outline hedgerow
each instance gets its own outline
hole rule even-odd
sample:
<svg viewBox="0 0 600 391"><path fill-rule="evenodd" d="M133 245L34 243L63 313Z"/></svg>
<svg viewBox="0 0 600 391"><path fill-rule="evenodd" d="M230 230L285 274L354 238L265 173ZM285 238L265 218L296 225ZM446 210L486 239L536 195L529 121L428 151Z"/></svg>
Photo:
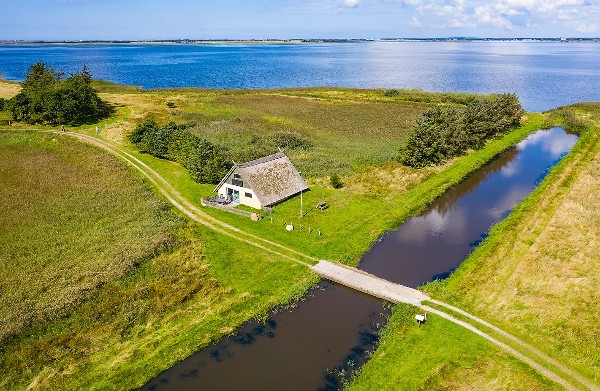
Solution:
<svg viewBox="0 0 600 391"><path fill-rule="evenodd" d="M406 143L400 149L399 159L403 164L417 168L437 164L448 158L461 155L468 149L478 149L482 147L487 139L499 133L503 133L515 126L519 125L523 110L516 94L502 94L489 97L471 99L465 106L437 106L426 111L413 127Z"/></svg>
<svg viewBox="0 0 600 391"><path fill-rule="evenodd" d="M139 125L129 136L130 141L136 145L141 152L160 158L178 162L184 166L196 182L205 183L218 183L227 172L231 166L221 149L203 138L186 130L186 126L170 123L160 127L154 120L150 119Z"/></svg>

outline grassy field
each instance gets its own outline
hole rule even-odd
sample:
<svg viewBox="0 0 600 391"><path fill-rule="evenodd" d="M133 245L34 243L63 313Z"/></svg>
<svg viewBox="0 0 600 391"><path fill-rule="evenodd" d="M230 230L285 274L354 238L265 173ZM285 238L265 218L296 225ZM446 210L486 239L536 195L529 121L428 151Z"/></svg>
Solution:
<svg viewBox="0 0 600 391"><path fill-rule="evenodd" d="M399 390L558 390L563 389L546 379L530 368L485 340L460 326L434 315L428 315L428 322L419 328L413 320L417 310L407 305L399 305L395 309L373 358L362 368L360 375L345 389L349 391L394 389Z"/></svg>
<svg viewBox="0 0 600 391"><path fill-rule="evenodd" d="M395 159L399 147L416 118L433 103L455 104L464 102L470 95L464 94L427 93L416 91L400 93L393 97L385 96L384 90L361 90L337 88L231 91L182 89L141 91L104 83L98 86L104 99L120 107L127 107L130 111L123 111L108 129L106 137L123 143L123 137L145 118L155 118L160 124L171 121L190 124L191 130L226 149L231 159L242 162L276 152L277 148L269 139L276 134L291 134L313 144L310 148L286 150L294 163L304 175L313 178L328 177L334 173L347 176L370 166L379 166ZM168 109L167 102L172 102L176 107Z"/></svg>
<svg viewBox="0 0 600 391"><path fill-rule="evenodd" d="M137 262L164 247L168 248L173 242L172 231L185 222L169 212L167 205L154 197L144 184L130 175L119 162L93 148L50 135L3 131L0 135L0 226L11 228L0 230L0 257L2 264L0 271L0 317L4 320L0 325L0 341L36 322L62 316L71 308L81 303L90 293L106 282L120 277L133 268Z"/></svg>
<svg viewBox="0 0 600 391"><path fill-rule="evenodd" d="M376 238L423 209L438 196L499 153L541 127L547 119L545 115L529 114L519 129L489 142L485 148L437 167L415 170L393 162L395 153L415 118L431 104L459 104L470 97L464 94L431 94L418 91L348 90L335 88L260 91L162 90L143 91L139 88L96 82L102 97L116 106L113 116L99 123L100 137L117 143L153 168L194 204L199 205L201 196L212 195L213 185L194 183L181 165L134 152L125 136L139 123L150 116L161 122L189 123L191 129L228 149L232 157L261 150L274 133L291 133L310 142L311 148L287 151L293 161L307 177L311 190L304 194L304 216L300 218L298 196L277 206L273 215L258 222L210 208L204 211L244 230L322 259L338 260L354 266ZM40 306L48 305L48 311L38 323L31 319L15 330L16 336L5 343L0 352L0 388L28 388L64 389L137 387L167 367L236 328L241 323L302 294L315 280L315 276L299 265L264 253L200 227L185 224L164 206L159 208L166 233L154 246L150 246L122 270L82 291L81 299L61 304L65 310L53 315L54 297L40 284ZM388 333L382 346L391 346L387 357L395 357L396 336L408 335L417 343L419 338L438 338L450 346L453 337L471 349L462 350L460 365L449 361L454 353L449 350L439 359L432 350L425 357L432 360L424 372L415 372L409 384L451 388L472 374L484 385L506 372L511 374L503 384L506 388L529 381L543 388L548 384L514 360L465 332L440 320L419 330L407 329L401 324L408 310L397 310L392 326L403 330ZM98 254L108 253L110 233L94 234L88 193L106 188L102 180L91 181L92 190L76 186L72 193L62 193L66 188L47 175L15 191L15 195L33 188L27 206L36 207L39 181L59 189L58 203L74 214L65 224L66 236L74 236L65 247L78 260L72 271L78 278L65 280L61 292L88 282L88 265L101 268L81 250L87 244L76 240L98 239ZM47 149L47 136L9 132L4 147L8 157L25 160L12 168L11 179L19 176L22 169L34 170L40 160L26 161ZM90 149L103 159L113 159L93 149L57 136L57 144L47 153L60 155L64 143L70 145L73 164L81 160L83 170L101 171L106 165L88 157ZM141 181L113 161L124 180L132 181L149 204L161 204ZM35 242L36 234L23 240L24 247L35 243L42 253L46 247L58 263L64 260L51 242ZM114 220L144 224L144 219L117 208ZM42 205L28 216L30 225L50 218ZM345 186L337 191L329 185L329 174L340 173ZM93 124L69 130L95 135ZM324 211L313 209L319 201L326 201L331 207ZM20 201L17 196L6 198L7 210ZM116 202L131 196L116 191ZM296 229L288 233L283 223L293 223ZM430 373L442 373L433 380L426 379ZM395 368L395 359L382 368ZM26 146L31 149L25 153L14 152ZM406 350L402 361L415 352ZM50 171L59 173L64 163ZM363 380L365 388L376 383ZM14 264L23 269L24 259ZM13 128L31 128L17 123ZM20 220L18 211L11 219ZM78 176L68 171L63 176Z"/></svg>
<svg viewBox="0 0 600 391"><path fill-rule="evenodd" d="M587 126L573 151L554 168L539 187L502 222L494 227L486 239L449 279L426 286L426 291L434 297L460 307L526 341L600 385L600 329L598 325L600 318L600 266L597 261L600 250L600 210L598 206L600 157L600 104L583 104L570 107ZM380 347L349 389L550 389L555 387L529 369L491 348L485 340L435 317L420 330L410 316L394 316ZM407 310L400 306L395 310L403 315Z"/></svg>
<svg viewBox="0 0 600 391"><path fill-rule="evenodd" d="M0 79L0 98L8 99L17 94L21 89L20 83L7 81L5 80Z"/></svg>
<svg viewBox="0 0 600 391"><path fill-rule="evenodd" d="M188 224L152 193L146 184L131 173L128 168L100 150L65 137L36 132L0 131L1 225L12 229L0 231L0 258L3 267L0 273L2 336L0 355L0 389L37 389L136 388L172 364L234 329L242 323L302 294L315 280L315 276L299 265L251 250L248 246Z"/></svg>

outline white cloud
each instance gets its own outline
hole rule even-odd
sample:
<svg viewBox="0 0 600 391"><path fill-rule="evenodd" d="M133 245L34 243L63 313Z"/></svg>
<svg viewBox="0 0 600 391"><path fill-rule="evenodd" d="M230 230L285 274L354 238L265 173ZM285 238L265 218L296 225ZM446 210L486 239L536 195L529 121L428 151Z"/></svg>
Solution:
<svg viewBox="0 0 600 391"><path fill-rule="evenodd" d="M517 26L525 28L537 28L541 25L556 24L567 25L580 32L591 33L598 31L599 27L596 20L600 20L600 0L494 0L490 1L478 0L473 1L457 0L422 0L414 9L420 17L421 27L449 27L453 28L478 27L483 27L487 26L506 30L510 30ZM409 4L406 0L402 4Z"/></svg>
<svg viewBox="0 0 600 391"><path fill-rule="evenodd" d="M416 28L420 28L422 27L422 23L421 22L417 16L413 15L409 22L409 25L412 27Z"/></svg>
<svg viewBox="0 0 600 391"><path fill-rule="evenodd" d="M578 32L587 34L596 33L600 31L600 26L594 23L590 24L584 23L583 24L579 24L575 26L575 28Z"/></svg>
<svg viewBox="0 0 600 391"><path fill-rule="evenodd" d="M340 0L341 3L347 7L353 8L358 6L358 4L362 1L360 0Z"/></svg>
<svg viewBox="0 0 600 391"><path fill-rule="evenodd" d="M556 26L558 31L570 30L576 32L591 34L600 31L600 0L438 0L287 0L288 10L299 12L319 12L323 13L350 12L398 12L407 15L407 24L412 28L457 29L474 29L487 27L507 31L519 29L518 31L538 29L542 27L548 30L548 26Z"/></svg>

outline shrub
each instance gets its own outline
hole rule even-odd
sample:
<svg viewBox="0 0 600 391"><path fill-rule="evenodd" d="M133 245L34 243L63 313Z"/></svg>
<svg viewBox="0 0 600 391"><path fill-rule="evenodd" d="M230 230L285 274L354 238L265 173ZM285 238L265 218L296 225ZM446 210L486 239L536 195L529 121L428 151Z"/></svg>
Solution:
<svg viewBox="0 0 600 391"><path fill-rule="evenodd" d="M131 142L135 144L140 151L156 157L178 162L184 166L196 182L207 183L218 183L230 168L228 161L220 149L208 141L186 130L184 126L178 125L172 122L160 127L154 120L150 119L139 125L135 129L128 137Z"/></svg>
<svg viewBox="0 0 600 391"><path fill-rule="evenodd" d="M343 187L344 185L340 178L338 174L335 173L331 175L330 180L331 186L335 189L339 189Z"/></svg>
<svg viewBox="0 0 600 391"><path fill-rule="evenodd" d="M506 131L519 124L523 111L516 94L503 94L484 98L474 98L469 100L464 107L444 107L438 106L426 111L413 127L406 143L400 148L399 159L403 164L417 168L440 163L447 158L461 155L469 148L481 148L487 139L498 133Z"/></svg>
<svg viewBox="0 0 600 391"><path fill-rule="evenodd" d="M169 108L175 108L176 106L174 102L170 101L166 103L166 106Z"/></svg>
<svg viewBox="0 0 600 391"><path fill-rule="evenodd" d="M62 79L62 74L42 62L30 66L21 90L17 95L9 100L7 106L12 115L13 119L34 123L38 122L63 123L74 125L96 120L108 114L110 110L109 106L102 101L91 86L92 77L85 65L81 72L73 74L65 79Z"/></svg>
<svg viewBox="0 0 600 391"><path fill-rule="evenodd" d="M561 108L554 111L553 115L559 117L559 121L566 130L575 133L581 133L586 127L585 123L580 119L577 116L571 109L565 108Z"/></svg>
<svg viewBox="0 0 600 391"><path fill-rule="evenodd" d="M0 111L3 111L5 107L5 100L4 98L0 98Z"/></svg>
<svg viewBox="0 0 600 391"><path fill-rule="evenodd" d="M383 95L387 97L394 97L399 95L401 93L396 89L389 89L384 91Z"/></svg>

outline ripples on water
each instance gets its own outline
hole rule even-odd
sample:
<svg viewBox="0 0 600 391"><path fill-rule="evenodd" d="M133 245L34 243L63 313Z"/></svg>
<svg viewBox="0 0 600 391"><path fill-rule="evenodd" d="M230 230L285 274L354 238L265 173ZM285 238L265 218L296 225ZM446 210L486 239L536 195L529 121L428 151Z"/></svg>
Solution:
<svg viewBox="0 0 600 391"><path fill-rule="evenodd" d="M600 101L600 43L588 42L413 42L279 45L145 45L27 46L0 46L0 70L7 79L21 80L29 65L38 61L44 61L69 73L79 70L86 63L95 77L115 82L152 88L185 87L226 88L270 88L324 86L337 86L361 88L404 88L434 91L482 92L516 92L527 110L540 111L580 101Z"/></svg>

